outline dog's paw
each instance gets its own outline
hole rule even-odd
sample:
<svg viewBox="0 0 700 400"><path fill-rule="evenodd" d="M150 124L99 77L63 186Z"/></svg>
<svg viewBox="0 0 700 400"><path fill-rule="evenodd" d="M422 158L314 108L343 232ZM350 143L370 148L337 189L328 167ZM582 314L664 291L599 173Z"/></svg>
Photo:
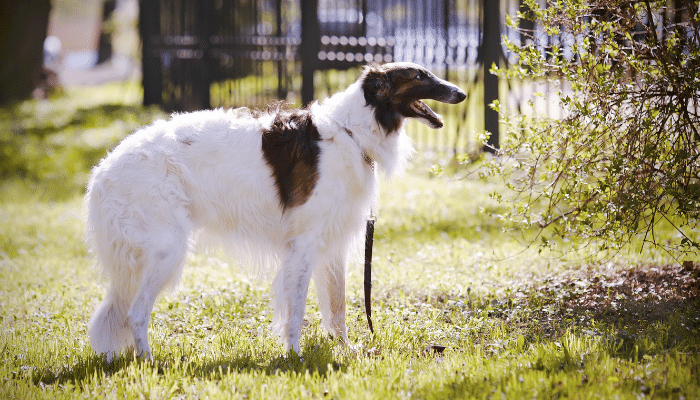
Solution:
<svg viewBox="0 0 700 400"><path fill-rule="evenodd" d="M144 352L140 353L138 357L140 361L144 362L153 363L153 358L151 353L150 351L148 352Z"/></svg>
<svg viewBox="0 0 700 400"><path fill-rule="evenodd" d="M361 354L365 346L361 343L355 343L348 340L339 340L338 345L343 351L353 355Z"/></svg>
<svg viewBox="0 0 700 400"><path fill-rule="evenodd" d="M301 353L300 345L298 340L294 341L295 340L287 340L284 344L284 348L286 353L290 356L294 356L299 357Z"/></svg>
<svg viewBox="0 0 700 400"><path fill-rule="evenodd" d="M290 349L282 356L286 359L293 362L298 362L304 364L305 360L302 356L301 358L300 352L298 352L293 349Z"/></svg>

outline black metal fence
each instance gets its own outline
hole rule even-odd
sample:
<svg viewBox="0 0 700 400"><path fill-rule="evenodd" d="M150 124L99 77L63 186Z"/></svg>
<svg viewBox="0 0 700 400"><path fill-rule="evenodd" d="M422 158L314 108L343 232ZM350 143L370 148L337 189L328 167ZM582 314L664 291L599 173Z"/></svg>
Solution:
<svg viewBox="0 0 700 400"><path fill-rule="evenodd" d="M485 70L504 57L504 50L500 43L501 34L514 35L504 29L505 13L515 14L521 0L429 0L141 0L140 25L143 44L143 69L144 103L159 104L165 109L181 111L215 107L249 106L263 108L276 98L300 105L343 89L358 77L361 65L371 62L411 61L422 65L467 90L468 100L458 105L430 104L445 120L445 128L437 132L412 122L407 128L419 147L439 152L458 153L477 150L474 133L485 129L498 134L497 115L485 106L494 98L519 99L507 94L508 89L494 80L484 82Z"/></svg>

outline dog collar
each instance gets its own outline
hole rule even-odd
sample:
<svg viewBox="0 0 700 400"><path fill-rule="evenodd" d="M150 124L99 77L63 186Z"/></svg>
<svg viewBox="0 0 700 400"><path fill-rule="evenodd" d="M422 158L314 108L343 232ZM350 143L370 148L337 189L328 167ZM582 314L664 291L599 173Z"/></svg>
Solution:
<svg viewBox="0 0 700 400"><path fill-rule="evenodd" d="M347 128L343 127L343 128L346 132L355 142L358 146L362 152L363 159L366 164L370 167L373 172L374 170L374 163L370 156L366 153L354 139L352 132Z"/></svg>

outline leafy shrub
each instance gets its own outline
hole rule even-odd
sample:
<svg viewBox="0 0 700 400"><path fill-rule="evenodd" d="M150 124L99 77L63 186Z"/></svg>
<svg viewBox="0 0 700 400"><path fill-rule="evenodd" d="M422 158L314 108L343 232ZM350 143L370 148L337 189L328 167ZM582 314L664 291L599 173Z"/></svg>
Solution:
<svg viewBox="0 0 700 400"><path fill-rule="evenodd" d="M560 120L537 115L503 115L508 128L506 144L498 152L501 156L490 163L490 174L502 174L514 195L500 198L509 202L509 212L500 216L521 226L538 228L536 237L527 238L547 247L553 237L573 240L577 246L597 245L601 249L619 249L636 238L677 254L699 252L698 219L700 215L700 118L700 44L698 2L668 1L571 0L549 1L545 8L534 0L525 0L526 5L509 24L515 28L526 26L521 20L531 20L550 37L519 29L527 39L519 44L507 41L507 47L519 56L517 64L507 70L497 71L501 76L535 82L546 80L555 85L563 80L570 85L571 91L558 91L565 114ZM662 231L674 231L670 241Z"/></svg>

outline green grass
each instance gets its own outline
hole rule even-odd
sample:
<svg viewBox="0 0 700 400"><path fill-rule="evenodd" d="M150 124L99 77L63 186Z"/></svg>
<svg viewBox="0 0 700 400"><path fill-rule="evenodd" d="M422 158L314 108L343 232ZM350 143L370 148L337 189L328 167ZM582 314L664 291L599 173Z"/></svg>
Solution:
<svg viewBox="0 0 700 400"><path fill-rule="evenodd" d="M585 264L570 257L564 260L524 249L515 239L503 233L504 227L481 212L498 206L488 195L498 184L471 179L434 178L423 164L417 163L404 176L382 185L374 255L374 336L368 332L363 308L361 263L350 266L347 301L349 333L354 349L342 347L319 328L320 314L312 289L307 306L308 327L303 330L301 359L287 356L270 331L269 284L246 276L233 262L214 254L196 254L189 257L179 289L160 297L152 315L150 336L155 362L140 362L127 355L110 365L90 351L85 330L88 318L106 291L83 241L82 189L87 170L68 176L70 184L60 186L56 177L31 174L8 175L0 183L0 395L4 398L362 398L641 398L700 398L700 310L698 269L685 268L649 248L643 253L620 254L602 264ZM119 98L120 86L87 90L42 104L26 103L19 108L43 107L76 122L76 110L104 110L99 103L85 103L104 95L113 108L92 125L96 155L133 129L131 123L117 127L125 108L141 122L159 114L137 107L137 98ZM77 133L57 147L57 154L79 152L83 122L66 125ZM22 133L47 139L65 134L63 128L52 128L53 117L36 116L47 127ZM32 123L31 115L5 110L3 126ZM50 171L30 154L17 160ZM433 344L447 347L442 353L430 349Z"/></svg>
<svg viewBox="0 0 700 400"><path fill-rule="evenodd" d="M48 192L48 196L66 198L85 184L90 167L96 164L105 154L105 150L113 148L125 135L163 115L157 108L145 108L139 105L142 94L141 88L136 81L124 84L120 83L107 84L99 88L68 88L65 94L49 100L26 101L7 109L0 109L0 179L42 182L36 190Z"/></svg>

